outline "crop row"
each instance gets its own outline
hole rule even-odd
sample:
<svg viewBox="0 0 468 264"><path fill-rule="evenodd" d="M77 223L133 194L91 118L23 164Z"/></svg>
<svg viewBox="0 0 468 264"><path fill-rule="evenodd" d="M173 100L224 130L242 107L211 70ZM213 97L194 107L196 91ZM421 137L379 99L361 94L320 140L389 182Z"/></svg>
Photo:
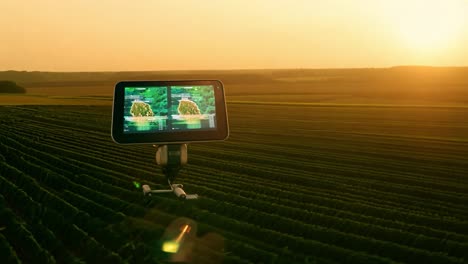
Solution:
<svg viewBox="0 0 468 264"><path fill-rule="evenodd" d="M451 208L452 211L456 209L452 208ZM441 211L439 210L438 210L439 212ZM452 214L453 216L453 211ZM454 207L453 205L452 207ZM414 204L414 201L413 202ZM438 209L439 209L439 208L438 207Z"/></svg>
<svg viewBox="0 0 468 264"><path fill-rule="evenodd" d="M398 149L404 140L396 138L380 139L371 131L367 134L350 134L348 138L333 140L334 135L315 133L307 135L309 130L291 120L283 120L292 127L288 134L299 133L306 143L303 147L276 128L264 134L271 120L256 123L259 130L251 134L242 133L253 129L248 122L235 128L232 142L194 146L187 172L180 174L189 185L188 191L201 194L200 200L183 203L161 196L143 199L140 192L132 184L133 180L159 187L154 176L154 149L139 146L131 147L119 147L109 140L109 122L103 108L90 109L80 108L71 112L56 112L30 107L37 111L37 118L20 109L18 115L7 116L2 122L14 122L0 128L0 157L9 173L0 176L23 189L24 177L32 179L40 185L41 190L67 202L70 207L61 213L78 238L81 230L110 252L115 252L124 260L132 259L130 252L137 247L142 256L148 256L145 245L111 243L119 237L134 237L158 236L172 217L185 216L197 220L202 232L215 231L226 237L228 248L227 263L240 261L244 258L256 262L284 262L289 259L301 262L322 260L326 262L412 262L459 263L465 261L467 244L466 181L459 180L465 167L463 158L454 159L454 153L463 153L460 148L439 142L428 148L434 148L416 159L410 147ZM52 227L26 223L35 236L48 230L65 244L66 239ZM133 229L124 227L131 221L149 218L158 219L153 232L138 223ZM64 205L52 199L42 200L34 193L31 199L55 211ZM85 259L86 254L74 251L93 246L91 239L88 244L72 247L72 252ZM66 218L67 212L73 213L70 208L75 208L81 217ZM387 144L389 151L380 153L376 152L382 144ZM105 222L112 224L100 232L95 228ZM17 171L24 172L22 177L12 177ZM434 161L424 168L421 161ZM404 172L399 168L405 166L411 167ZM357 148L367 142L369 147ZM425 182L418 185L418 179Z"/></svg>
<svg viewBox="0 0 468 264"><path fill-rule="evenodd" d="M104 168L109 165L105 164L100 164L101 166L99 167L104 167ZM81 155L81 157L77 157L81 160L83 160L82 156L84 155ZM96 162L96 159L94 159L94 162ZM91 159L90 160L91 162Z"/></svg>
<svg viewBox="0 0 468 264"><path fill-rule="evenodd" d="M63 180L58 179L53 173L49 172L48 174L47 172L48 179L43 178L44 181L49 182L54 182L54 183L58 189L58 186L63 184ZM65 191L66 196L63 197L68 199L66 200L69 201L70 195L69 197L70 193L71 192ZM128 198L128 196L124 196L125 192L119 194L120 198ZM102 215L107 212L100 213L93 210L94 211L89 211L93 214L100 214ZM83 206L82 203L83 203L82 198L79 202L80 205ZM40 167L36 167L36 172L41 169ZM68 185L66 185L67 188L71 187L69 183ZM77 190L75 189L77 188L72 188L73 191ZM97 204L93 204L94 208L96 205ZM136 195L137 194L133 193L131 194L135 194ZM139 193L138 197L140 195ZM61 186L64 187L66 186ZM177 203L179 202L174 202ZM89 205L88 203L87 206Z"/></svg>
<svg viewBox="0 0 468 264"><path fill-rule="evenodd" d="M453 206L447 206L450 208L453 210L454 210ZM440 212L441 211L440 208L436 208L438 209L436 210ZM431 197L432 196L435 194L431 193ZM415 203L415 201L412 201L412 203ZM420 206L418 205L413 205L416 206ZM463 212L464 212L464 210L460 211ZM428 203L426 202L425 202L426 204ZM459 203L462 204L464 203ZM392 192L391 194L393 194Z"/></svg>
<svg viewBox="0 0 468 264"><path fill-rule="evenodd" d="M54 180L54 182L57 182L57 180Z"/></svg>
<svg viewBox="0 0 468 264"><path fill-rule="evenodd" d="M284 226L288 229L291 229L292 227L291 225L291 227L288 225L284 225L284 223L279 226ZM270 218L272 217L264 217L264 219ZM433 258L435 256L429 256ZM344 236L347 237L349 238L349 234L348 236ZM55 179L54 182L57 182ZM368 247L368 245L365 246ZM262 218L261 216L260 218ZM315 235L317 235L316 233ZM307 235L306 236L307 238Z"/></svg>
<svg viewBox="0 0 468 264"><path fill-rule="evenodd" d="M387 177L390 178L395 178L393 177ZM431 197L433 194L434 193L431 193ZM462 202L461 204L463 204ZM412 190L413 192L413 189Z"/></svg>

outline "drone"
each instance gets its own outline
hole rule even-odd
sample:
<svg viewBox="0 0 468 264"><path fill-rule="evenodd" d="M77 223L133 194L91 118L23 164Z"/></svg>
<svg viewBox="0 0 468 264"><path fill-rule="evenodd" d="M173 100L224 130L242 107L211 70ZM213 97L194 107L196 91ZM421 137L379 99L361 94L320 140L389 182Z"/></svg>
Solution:
<svg viewBox="0 0 468 264"><path fill-rule="evenodd" d="M173 193L182 200L198 199L198 194L186 194L181 183L177 185L174 181L182 167L187 164L187 144L193 142L223 141L229 137L229 130L224 89L221 80L194 80L156 81L122 81L115 85L114 94L111 133L112 139L119 144L159 144L153 145L156 149L156 163L161 167L169 185L168 189L153 190L146 184L142 186L144 196L150 196L163 193ZM187 98L199 98L198 103ZM134 182L136 188L140 188L140 183Z"/></svg>
<svg viewBox="0 0 468 264"><path fill-rule="evenodd" d="M187 144L176 144L172 145L153 145L157 148L156 157L156 163L162 167L162 170L166 177L169 185L170 189L166 189L152 190L149 185L142 185L143 194L146 196L150 196L153 194L169 193L172 192L179 198L185 200L198 199L198 194L186 194L184 190L182 184L176 184L172 183L177 175L179 171L187 162Z"/></svg>

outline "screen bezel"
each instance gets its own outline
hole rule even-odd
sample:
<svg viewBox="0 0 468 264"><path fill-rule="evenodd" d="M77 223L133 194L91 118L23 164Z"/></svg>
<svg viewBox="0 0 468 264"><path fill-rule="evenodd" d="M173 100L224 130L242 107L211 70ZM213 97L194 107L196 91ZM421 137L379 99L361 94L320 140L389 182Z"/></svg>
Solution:
<svg viewBox="0 0 468 264"><path fill-rule="evenodd" d="M111 130L112 139L117 143L122 144L169 144L224 140L228 137L229 133L224 87L221 81L217 80L184 80L180 81L123 81L116 84L114 89L113 112ZM216 114L216 129L210 130L196 130L174 131L145 133L123 133L125 88L128 87L152 87L165 86L169 88L171 86L189 86L191 85L195 86L202 85L212 85L214 89Z"/></svg>

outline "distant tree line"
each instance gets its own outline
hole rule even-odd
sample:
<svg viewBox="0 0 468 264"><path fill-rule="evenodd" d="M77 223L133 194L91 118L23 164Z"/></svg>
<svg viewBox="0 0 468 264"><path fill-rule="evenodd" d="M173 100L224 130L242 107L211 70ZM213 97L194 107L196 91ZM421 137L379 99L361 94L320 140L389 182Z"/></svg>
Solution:
<svg viewBox="0 0 468 264"><path fill-rule="evenodd" d="M16 84L15 82L6 80L0 80L0 93L25 93L26 91L24 88Z"/></svg>

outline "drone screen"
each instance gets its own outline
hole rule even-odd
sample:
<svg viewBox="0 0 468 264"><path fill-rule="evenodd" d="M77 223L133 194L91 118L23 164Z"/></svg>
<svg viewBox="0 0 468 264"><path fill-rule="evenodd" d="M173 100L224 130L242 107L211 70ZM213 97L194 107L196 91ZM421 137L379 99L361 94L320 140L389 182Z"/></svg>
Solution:
<svg viewBox="0 0 468 264"><path fill-rule="evenodd" d="M124 90L124 112L123 133L127 134L134 133L148 133L176 131L211 130L216 130L216 118L215 95L213 85L180 85L172 86L127 87Z"/></svg>

